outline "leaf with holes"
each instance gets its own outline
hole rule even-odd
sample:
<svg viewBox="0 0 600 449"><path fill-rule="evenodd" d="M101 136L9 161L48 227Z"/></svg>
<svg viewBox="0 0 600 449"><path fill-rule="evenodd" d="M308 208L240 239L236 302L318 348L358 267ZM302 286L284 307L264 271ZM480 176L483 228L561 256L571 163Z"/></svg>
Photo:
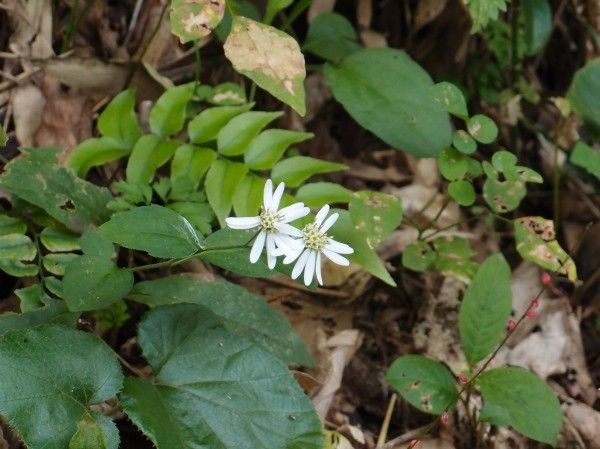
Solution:
<svg viewBox="0 0 600 449"><path fill-rule="evenodd" d="M252 80L259 86L290 106L301 115L305 115L305 102L304 79L306 74L304 58L295 39L278 29L241 16L234 16L231 31L224 45L225 56L232 62L235 69Z"/></svg>
<svg viewBox="0 0 600 449"><path fill-rule="evenodd" d="M221 21L223 18L225 10L225 0L173 0L171 4L171 12L170 19L172 32L177 35L182 43L186 43L195 40L208 36Z"/></svg>
<svg viewBox="0 0 600 449"><path fill-rule="evenodd" d="M180 304L155 308L148 313L139 325L138 342L146 359L154 370L152 380L128 378L120 401L125 412L135 425L160 449L190 449L208 445L225 449L243 448L252 449L274 448L289 449L322 449L323 443L321 426L310 401L299 387L283 362L254 344L232 333L208 309L190 304Z"/></svg>
<svg viewBox="0 0 600 449"><path fill-rule="evenodd" d="M423 412L439 415L448 409L453 408L458 398L455 379L451 372L441 363L422 356L414 355L407 355L396 359L389 369L386 375L386 381L395 388L405 400Z"/></svg>
<svg viewBox="0 0 600 449"><path fill-rule="evenodd" d="M514 220L516 248L522 258L534 263L547 270L565 275L573 282L577 280L577 272L575 264L573 260L562 248L556 239L553 221L537 216L532 216L528 217L524 217Z"/></svg>
<svg viewBox="0 0 600 449"><path fill-rule="evenodd" d="M86 416L91 418L89 407L115 397L121 389L123 377L119 364L112 350L98 338L90 334L56 325L48 325L39 327L11 331L4 334L0 339L0 412L16 430L29 449L65 449L78 430L77 424ZM111 434L116 433L116 426L111 421L106 426L111 428ZM106 445L106 449L116 449L116 445ZM94 415L93 420L99 420L98 416Z"/></svg>

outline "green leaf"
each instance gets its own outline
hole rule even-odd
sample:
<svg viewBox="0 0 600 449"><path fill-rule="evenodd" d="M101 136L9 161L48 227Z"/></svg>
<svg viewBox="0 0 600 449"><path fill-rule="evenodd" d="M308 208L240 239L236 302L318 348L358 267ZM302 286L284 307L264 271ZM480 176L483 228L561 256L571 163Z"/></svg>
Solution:
<svg viewBox="0 0 600 449"><path fill-rule="evenodd" d="M280 129L270 129L262 132L252 140L244 154L244 162L251 170L262 170L272 168L279 160L290 145L304 141L313 137L313 133L304 133Z"/></svg>
<svg viewBox="0 0 600 449"><path fill-rule="evenodd" d="M534 55L543 49L550 36L552 29L552 11L548 0L528 0L521 3L524 24L526 53L528 55Z"/></svg>
<svg viewBox="0 0 600 449"><path fill-rule="evenodd" d="M597 97L600 90L600 58L596 58L588 63L576 72L568 92L568 99L573 109L588 123L592 125L597 133L600 129L600 104Z"/></svg>
<svg viewBox="0 0 600 449"><path fill-rule="evenodd" d="M99 404L114 397L121 389L123 376L115 354L101 340L90 334L55 325L6 332L0 339L0 412L17 432L29 449L65 449L77 430L77 423L88 414L89 406ZM114 449L114 445L105 447Z"/></svg>
<svg viewBox="0 0 600 449"><path fill-rule="evenodd" d="M498 134L498 128L494 121L490 118L482 114L478 114L471 117L467 122L467 128L470 135L479 142L485 144L490 144L495 140Z"/></svg>
<svg viewBox="0 0 600 449"><path fill-rule="evenodd" d="M89 225L102 223L108 219L109 215L106 205L112 197L108 189L99 187L76 177L71 171L57 165L57 156L61 150L46 148L28 149L22 157L14 159L5 166L5 170L0 179L0 187L26 201L46 211L49 215L76 232L83 232Z"/></svg>
<svg viewBox="0 0 600 449"><path fill-rule="evenodd" d="M452 143L454 147L462 153L466 154L470 154L474 153L477 149L477 143L468 133L463 130L458 130L453 133L452 139Z"/></svg>
<svg viewBox="0 0 600 449"><path fill-rule="evenodd" d="M428 271L437 258L437 255L429 243L422 241L418 241L407 245L402 255L402 264L404 267L414 271L421 272Z"/></svg>
<svg viewBox="0 0 600 449"><path fill-rule="evenodd" d="M338 65L325 64L324 71L334 96L358 123L392 146L420 157L434 157L444 148L449 145L451 138L451 130L449 117L445 110L434 100L433 83L427 73L405 53L399 50L387 48L372 48L358 51L348 56Z"/></svg>
<svg viewBox="0 0 600 449"><path fill-rule="evenodd" d="M468 284L476 273L478 268L478 264L470 259L475 255L466 239L459 237L438 237L433 242L433 246L437 256L433 264L434 268L446 276L452 276Z"/></svg>
<svg viewBox="0 0 600 449"><path fill-rule="evenodd" d="M113 99L99 116L97 125L100 132L104 137L110 137L118 141L122 148L130 151L142 134L135 111L135 90L129 89L120 93Z"/></svg>
<svg viewBox="0 0 600 449"><path fill-rule="evenodd" d="M274 166L272 170L271 175L274 183L284 182L290 187L296 187L300 185L307 179L316 174L328 173L331 172L345 170L348 168L346 165L303 156L295 156L281 161Z"/></svg>
<svg viewBox="0 0 600 449"><path fill-rule="evenodd" d="M296 200L303 202L308 206L318 208L326 204L337 203L347 203L351 201L353 197L353 192L338 184L326 182L317 182L303 185L299 188L296 194Z"/></svg>
<svg viewBox="0 0 600 449"><path fill-rule="evenodd" d="M398 227L402 220L403 212L402 206L399 199L391 195L379 192L371 191L355 192L349 206L349 210L350 216L356 228L366 236L366 242L372 249L376 249L379 244L393 231Z"/></svg>
<svg viewBox="0 0 600 449"><path fill-rule="evenodd" d="M577 281L577 272L575 264L571 257L564 251L556 239L553 221L545 219L542 217L531 216L529 217L524 217L514 220L515 236L516 248L523 259L534 263L547 270L568 276L569 280L573 282Z"/></svg>
<svg viewBox="0 0 600 449"><path fill-rule="evenodd" d="M490 20L494 21L498 19L499 13L501 11L506 11L507 7L506 3L509 0L466 0L467 5L473 22L471 30L471 33L475 33L480 31L487 26Z"/></svg>
<svg viewBox="0 0 600 449"><path fill-rule="evenodd" d="M506 323L510 316L511 310L510 267L501 254L496 254L489 257L482 263L465 293L462 302L459 314L459 327L462 346L469 365L473 366L490 354L499 342L506 327Z"/></svg>
<svg viewBox="0 0 600 449"><path fill-rule="evenodd" d="M33 310L23 310L23 304L21 307L23 313L4 313L0 315L0 336L11 330L31 328L39 325L52 323L57 324L63 324L70 327L75 326L79 314L75 313L69 311L64 301L54 299L46 296L44 299L45 304Z"/></svg>
<svg viewBox="0 0 600 449"><path fill-rule="evenodd" d="M1 147L5 146L8 141L8 136L6 132L2 126L0 126L0 147Z"/></svg>
<svg viewBox="0 0 600 449"><path fill-rule="evenodd" d="M115 255L114 247L111 241L104 237L95 230L89 229L80 237L80 244L82 252L87 255L94 256L100 256L109 259Z"/></svg>
<svg viewBox="0 0 600 449"><path fill-rule="evenodd" d="M174 183L177 178L184 178L189 180L196 189L202 177L216 158L217 154L212 150L208 148L202 148L189 144L178 147L171 162L171 179Z"/></svg>
<svg viewBox="0 0 600 449"><path fill-rule="evenodd" d="M389 369L386 375L387 382L397 389L403 398L418 409L424 412L438 415L453 407L458 399L455 378L445 366L438 362L422 356L414 355L405 355L395 360Z"/></svg>
<svg viewBox="0 0 600 449"><path fill-rule="evenodd" d="M170 20L172 32L179 37L181 43L185 43L203 38L209 35L222 20L225 12L225 0L196 0L192 2L188 0L173 0L171 4L171 9Z"/></svg>
<svg viewBox="0 0 600 449"><path fill-rule="evenodd" d="M240 184L237 187L232 200L234 212L238 216L256 216L262 203L265 179L249 174L247 174Z"/></svg>
<svg viewBox="0 0 600 449"><path fill-rule="evenodd" d="M374 276L380 279L387 284L392 286L396 286L396 284L388 272L383 263L375 251L367 241L367 236L360 230L356 227L351 218L349 212L344 210L335 209L331 211L339 213L339 218L329 232L334 239L347 244L351 246L354 250L354 254L345 255L350 261L359 265Z"/></svg>
<svg viewBox="0 0 600 449"><path fill-rule="evenodd" d="M573 164L585 170L592 175L596 177L596 179L600 180L600 152L582 142L578 142L570 156L569 160Z"/></svg>
<svg viewBox="0 0 600 449"><path fill-rule="evenodd" d="M134 147L129 157L126 172L127 182L131 184L149 184L152 180L157 169L169 161L174 154L178 146L177 142L170 140L164 140L154 135L144 135L138 141Z"/></svg>
<svg viewBox="0 0 600 449"><path fill-rule="evenodd" d="M80 256L72 253L51 253L43 256L42 262L44 267L46 271L57 276L63 276L67 265L74 260Z"/></svg>
<svg viewBox="0 0 600 449"><path fill-rule="evenodd" d="M257 344L266 351L272 353L287 363L294 363L312 366L314 362L302 340L285 319L274 310L264 299L254 295L242 287L224 280L209 282L202 282L189 277L179 276L171 276L165 278L136 284L128 298L154 307L182 303L195 304L206 308L216 315L230 331Z"/></svg>
<svg viewBox="0 0 600 449"><path fill-rule="evenodd" d="M468 119L468 111L466 101L462 92L456 85L448 82L441 82L433 85L433 92L434 100L447 112L464 120Z"/></svg>
<svg viewBox="0 0 600 449"><path fill-rule="evenodd" d="M109 259L103 256L84 255L79 257L67 265L62 283L62 294L70 311L80 312L101 309L121 299L131 290L134 281L132 272L126 269L120 269Z"/></svg>
<svg viewBox="0 0 600 449"><path fill-rule="evenodd" d="M248 148L252 141L266 125L282 115L282 112L269 112L249 111L236 116L229 121L218 133L217 142L218 152L226 156L234 156L243 154Z"/></svg>
<svg viewBox="0 0 600 449"><path fill-rule="evenodd" d="M189 122L188 127L188 133L191 143L199 144L211 141L216 139L219 132L231 119L238 115L251 109L254 103L252 103L240 106L230 106L214 107L206 109Z"/></svg>
<svg viewBox="0 0 600 449"><path fill-rule="evenodd" d="M0 270L5 272L14 277L25 277L34 276L38 275L39 271L37 265L31 264L26 264L21 261L15 259L13 260L0 260Z"/></svg>
<svg viewBox="0 0 600 449"><path fill-rule="evenodd" d="M211 166L206 176L205 183L206 194L209 202L221 226L225 226L225 219L231 211L233 196L238 186L242 181L247 173L248 169L244 164L223 160L216 160Z"/></svg>
<svg viewBox="0 0 600 449"><path fill-rule="evenodd" d="M468 157L455 149L450 147L448 147L441 152L438 156L437 161L440 172L445 178L451 181L463 178L467 171L469 166Z"/></svg>
<svg viewBox="0 0 600 449"><path fill-rule="evenodd" d="M497 410L502 410L501 415L505 417L513 428L524 435L535 440L555 446L562 424L562 415L559 402L550 387L534 374L522 368L510 367L502 367L485 371L477 380L486 405L490 404Z"/></svg>
<svg viewBox="0 0 600 449"><path fill-rule="evenodd" d="M113 421L109 418L98 413L86 414L77 424L77 430L70 441L68 449L118 449L120 440L117 428Z"/></svg>
<svg viewBox="0 0 600 449"><path fill-rule="evenodd" d="M289 105L302 116L305 114L305 102L304 79L306 74L304 59L296 40L278 29L241 16L234 16L231 31L226 40L224 46L225 56L232 62L234 69L246 76L280 100Z"/></svg>
<svg viewBox="0 0 600 449"><path fill-rule="evenodd" d="M77 234L69 231L70 230L53 227L45 227L40 235L40 239L45 248L52 252L66 252L75 251L80 249L79 238L81 237Z"/></svg>
<svg viewBox="0 0 600 449"><path fill-rule="evenodd" d="M78 145L72 152L67 160L66 165L80 177L85 178L92 167L102 165L115 160L122 158L130 153L130 149L123 147L123 144L111 137L103 137L99 138L93 138L85 140Z"/></svg>
<svg viewBox="0 0 600 449"><path fill-rule="evenodd" d="M107 239L124 247L144 251L153 257L166 258L180 258L192 255L200 248L200 242L198 236L189 222L183 217L170 209L156 205L138 207L124 212L114 214L108 222L99 227L98 232Z"/></svg>
<svg viewBox="0 0 600 449"><path fill-rule="evenodd" d="M187 105L192 97L195 84L194 82L171 88L164 92L150 111L149 118L149 123L151 131L155 134L161 137L165 137L173 135L182 130L186 116L186 111Z"/></svg>
<svg viewBox="0 0 600 449"><path fill-rule="evenodd" d="M224 228L211 234L202 243L203 248L210 249L201 253L199 258L212 264L241 275L251 277L269 277L275 273L267 267L266 259L264 255L254 264L249 262L250 247L249 244L257 235L257 230L233 230L228 228Z"/></svg>
<svg viewBox="0 0 600 449"><path fill-rule="evenodd" d="M472 184L468 181L464 180L459 180L457 181L453 181L449 184L448 189L449 194L456 202L462 206L470 206L475 203L476 197L476 193L474 189Z"/></svg>
<svg viewBox="0 0 600 449"><path fill-rule="evenodd" d="M49 297L45 294L40 284L34 284L29 286L14 290L15 295L19 298L20 302L19 306L22 313L23 312L27 312L38 309L44 306Z"/></svg>
<svg viewBox="0 0 600 449"><path fill-rule="evenodd" d="M17 218L4 215L0 215L0 235L15 234L24 234L27 230L27 226L21 220Z"/></svg>
<svg viewBox="0 0 600 449"><path fill-rule="evenodd" d="M244 88L238 84L230 82L226 82L215 86L211 93L208 97L206 101L217 106L236 106L245 104L247 101L246 94Z"/></svg>
<svg viewBox="0 0 600 449"><path fill-rule="evenodd" d="M289 5L293 3L293 0L268 0L267 3L265 14L263 21L264 23L269 24L273 21L277 12L288 7Z"/></svg>
<svg viewBox="0 0 600 449"><path fill-rule="evenodd" d="M200 233L205 235L210 233L212 229L211 224L215 217L210 206L207 202L178 201L178 202L169 203L167 207L173 210L187 219Z"/></svg>
<svg viewBox="0 0 600 449"><path fill-rule="evenodd" d="M21 234L10 234L6 235L0 236L0 260L15 260L30 261L34 259L37 253L35 246L28 236Z"/></svg>
<svg viewBox="0 0 600 449"><path fill-rule="evenodd" d="M333 62L338 62L345 57L363 48L358 42L358 36L350 21L343 16L334 12L323 12L317 16L310 22L308 32L302 49L306 52L311 53L328 61Z"/></svg>
<svg viewBox="0 0 600 449"><path fill-rule="evenodd" d="M181 304L157 308L149 312L139 325L138 340L145 357L154 370L152 382L143 379L127 378L121 400L124 411L136 426L160 449L190 449L204 446L231 449L242 447L249 449L279 448L284 449L322 449L323 444L321 426L310 401L298 386L282 361L253 344L231 333L214 315L204 308L189 304Z"/></svg>

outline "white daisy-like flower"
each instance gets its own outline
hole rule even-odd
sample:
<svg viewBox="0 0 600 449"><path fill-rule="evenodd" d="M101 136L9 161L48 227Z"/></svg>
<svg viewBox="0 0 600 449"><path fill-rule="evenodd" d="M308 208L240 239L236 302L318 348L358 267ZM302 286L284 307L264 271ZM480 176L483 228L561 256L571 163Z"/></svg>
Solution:
<svg viewBox="0 0 600 449"><path fill-rule="evenodd" d="M322 263L322 254L331 261L342 266L348 266L350 261L340 254L352 254L354 251L349 245L336 241L325 233L332 227L339 217L339 213L334 213L325 220L330 208L327 204L317 212L314 222L307 225L302 229L302 245L284 253L280 251L276 253L285 255L284 264L288 264L297 259L291 275L293 279L297 279L304 270L304 285L309 286L312 282L313 277L315 274L319 285L323 284L321 267Z"/></svg>
<svg viewBox="0 0 600 449"><path fill-rule="evenodd" d="M232 217L226 218L227 226L233 229L246 229L261 228L252 246L250 254L250 262L255 264L266 246L267 262L270 269L275 268L277 251L281 250L282 255L301 246L298 240L291 237L302 237L302 231L287 223L305 216L311 211L301 202L279 209L279 204L282 198L285 186L282 181L273 193L273 184L270 179L265 182L263 197L263 204L259 216L249 217Z"/></svg>

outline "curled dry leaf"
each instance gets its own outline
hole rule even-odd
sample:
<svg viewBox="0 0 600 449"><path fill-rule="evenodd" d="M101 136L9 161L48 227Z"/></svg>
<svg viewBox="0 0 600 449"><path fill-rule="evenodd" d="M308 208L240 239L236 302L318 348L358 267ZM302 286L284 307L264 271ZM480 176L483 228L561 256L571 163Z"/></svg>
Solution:
<svg viewBox="0 0 600 449"><path fill-rule="evenodd" d="M564 413L566 417L586 443L588 449L600 449L600 440L598 437L598 431L600 428L600 413L587 405L577 402L567 403Z"/></svg>
<svg viewBox="0 0 600 449"><path fill-rule="evenodd" d="M183 43L202 38L210 34L223 18L225 9L225 0L173 0L171 7L171 26L174 34L178 36Z"/></svg>
<svg viewBox="0 0 600 449"><path fill-rule="evenodd" d="M26 147L31 147L34 143L34 136L38 129L41 123L45 100L39 88L31 84L15 88L11 96L11 103L13 110L13 118L15 129L15 135L21 146Z"/></svg>
<svg viewBox="0 0 600 449"><path fill-rule="evenodd" d="M273 27L265 25L248 18L236 16L233 21L231 31L224 45L225 56L232 62L235 69L252 80L258 85L282 101L288 104L301 115L305 115L305 94L303 82L306 74L304 58L301 52L297 41L285 33Z"/></svg>

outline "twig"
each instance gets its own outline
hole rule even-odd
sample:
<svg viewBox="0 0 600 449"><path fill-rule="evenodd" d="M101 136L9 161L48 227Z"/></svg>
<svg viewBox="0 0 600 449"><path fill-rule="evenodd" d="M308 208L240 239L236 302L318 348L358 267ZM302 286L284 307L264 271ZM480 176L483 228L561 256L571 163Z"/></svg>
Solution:
<svg viewBox="0 0 600 449"><path fill-rule="evenodd" d="M384 444L387 438L387 434L389 429L389 426L395 405L398 397L396 393L394 393L391 398L389 402L383 422L381 427L376 446L376 448L381 448Z"/></svg>

